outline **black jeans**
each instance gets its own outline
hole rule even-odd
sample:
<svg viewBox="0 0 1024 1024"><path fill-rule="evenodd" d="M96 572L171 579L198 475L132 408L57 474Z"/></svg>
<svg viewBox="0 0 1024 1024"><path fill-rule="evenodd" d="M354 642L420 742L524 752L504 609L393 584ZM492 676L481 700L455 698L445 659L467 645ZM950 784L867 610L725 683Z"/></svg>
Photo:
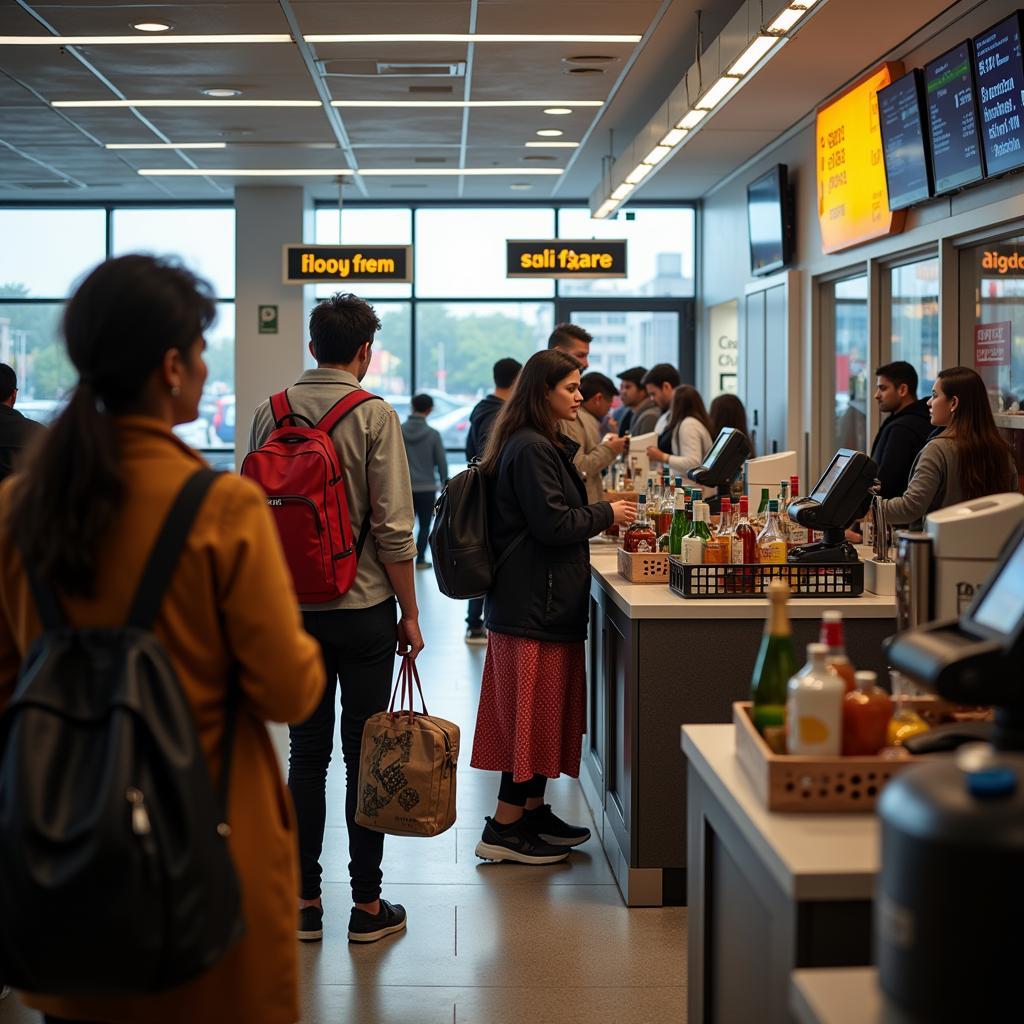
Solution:
<svg viewBox="0 0 1024 1024"><path fill-rule="evenodd" d="M513 774L509 772L502 772L498 795L499 800L522 808L530 798L543 798L547 782L547 778L543 775L535 774L532 779L519 783L513 782Z"/></svg>
<svg viewBox="0 0 1024 1024"><path fill-rule="evenodd" d="M322 702L307 721L290 729L289 786L297 814L301 878L301 898L313 900L320 896L322 871L319 861L322 850L326 815L326 781L335 732L335 688L340 682L342 751L346 772L346 820L348 829L352 894L355 903L371 903L380 896L384 835L355 824L359 759L364 722L375 713L386 709L390 698L396 653L397 606L393 597L369 609L303 612L304 628L320 643L327 680Z"/></svg>
<svg viewBox="0 0 1024 1024"><path fill-rule="evenodd" d="M468 603L467 627L474 630L483 628L484 624L484 597L470 599Z"/></svg>
<svg viewBox="0 0 1024 1024"><path fill-rule="evenodd" d="M428 544L429 534L433 513L433 509L436 499L436 493L432 491L413 491L413 500L415 515L418 522L417 545L417 562L424 561Z"/></svg>

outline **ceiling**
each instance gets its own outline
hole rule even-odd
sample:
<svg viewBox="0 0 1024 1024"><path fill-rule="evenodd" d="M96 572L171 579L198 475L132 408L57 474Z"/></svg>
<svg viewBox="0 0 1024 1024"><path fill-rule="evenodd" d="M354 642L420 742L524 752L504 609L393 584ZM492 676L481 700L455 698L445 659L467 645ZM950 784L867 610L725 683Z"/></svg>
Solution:
<svg viewBox="0 0 1024 1024"><path fill-rule="evenodd" d="M429 199L586 200L600 177L602 156L621 139L623 145L644 124L692 60L696 38L696 7L703 7L703 39L711 40L739 5L737 0L375 0L360 3L329 0L178 0L164 3L0 0L0 36L139 36L131 24L149 19L171 23L170 35L286 33L292 42L165 45L0 46L0 200L228 200L236 183L306 184L320 197L337 197L338 178L142 177L138 169L372 169L509 168L501 176L362 176L346 179L345 194L354 199L399 200ZM304 35L333 33L473 33L642 35L640 43L451 43L447 42L305 43ZM304 100L314 105L300 108L53 108L53 101L175 99L204 100L203 89L240 89L239 100ZM563 102L573 113L552 117L539 108L405 109L334 109L330 100L471 101L545 100ZM465 64L465 75L381 75L379 64ZM207 150L107 150L106 144L169 142L226 142L226 148ZM527 149L539 129L561 129L561 141L581 141L579 149ZM565 171L563 175L533 176L536 169Z"/></svg>

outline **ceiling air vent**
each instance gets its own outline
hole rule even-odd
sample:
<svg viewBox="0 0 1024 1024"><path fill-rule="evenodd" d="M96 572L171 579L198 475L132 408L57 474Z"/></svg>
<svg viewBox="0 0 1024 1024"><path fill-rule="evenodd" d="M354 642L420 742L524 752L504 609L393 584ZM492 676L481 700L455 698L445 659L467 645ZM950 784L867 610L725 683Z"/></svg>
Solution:
<svg viewBox="0 0 1024 1024"><path fill-rule="evenodd" d="M466 62L444 63L411 63L377 62L376 67L378 76L393 77L425 77L464 78L466 73Z"/></svg>
<svg viewBox="0 0 1024 1024"><path fill-rule="evenodd" d="M412 161L417 164L443 164L447 162L447 157L431 156L415 156Z"/></svg>

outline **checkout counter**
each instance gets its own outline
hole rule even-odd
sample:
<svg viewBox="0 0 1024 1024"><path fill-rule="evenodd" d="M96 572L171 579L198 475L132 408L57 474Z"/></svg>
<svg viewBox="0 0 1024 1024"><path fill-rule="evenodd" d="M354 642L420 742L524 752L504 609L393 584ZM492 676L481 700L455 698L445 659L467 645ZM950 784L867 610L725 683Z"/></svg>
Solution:
<svg viewBox="0 0 1024 1024"><path fill-rule="evenodd" d="M687 902L687 799L682 790L684 766L679 753L679 725L730 722L734 701L749 699L750 679L763 629L766 607L763 595L683 599L663 585L631 584L618 574L616 545L597 540L592 542L587 727L579 779L625 901L633 907ZM873 669L886 679L882 641L896 629L896 597L866 593L854 598L800 596L791 602L790 613L797 652L817 638L822 613L829 608L843 611L847 643L860 668ZM827 529L829 515L841 520L856 513L837 508L833 485L848 486L851 474L861 474L866 455L850 453L859 457L847 460L826 488L819 485L796 511L801 515L813 514L815 528ZM714 459L690 474L705 486L716 486ZM863 502L866 487L844 499L854 508ZM741 462L722 474L731 480ZM851 557L843 539L842 558Z"/></svg>

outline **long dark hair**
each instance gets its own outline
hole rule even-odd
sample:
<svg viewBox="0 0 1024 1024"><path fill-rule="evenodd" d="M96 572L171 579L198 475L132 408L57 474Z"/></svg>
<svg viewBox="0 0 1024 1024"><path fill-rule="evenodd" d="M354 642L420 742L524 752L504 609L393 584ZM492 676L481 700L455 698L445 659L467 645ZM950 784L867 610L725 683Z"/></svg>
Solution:
<svg viewBox="0 0 1024 1024"><path fill-rule="evenodd" d="M188 362L192 346L215 318L216 308L210 286L180 266L148 256L132 255L108 260L91 271L66 305L61 327L68 354L80 377L67 405L14 482L7 526L39 576L70 595L92 597L101 544L112 525L124 491L114 416L139 411L143 389L169 349L177 349Z"/></svg>
<svg viewBox="0 0 1024 1024"><path fill-rule="evenodd" d="M512 392L499 414L489 435L484 456L481 462L481 470L488 475L496 475L504 446L514 433L525 428L531 428L541 433L557 446L559 442L558 428L546 398L547 393L573 372L582 370L582 364L576 359L556 349L548 349L534 354L525 364L517 377Z"/></svg>
<svg viewBox="0 0 1024 1024"><path fill-rule="evenodd" d="M961 488L965 501L1013 489L1012 464L1012 451L1000 435L995 424L986 387L983 380L973 369L959 366L943 370L938 374L936 383L948 399L958 398L958 404L950 423L942 436L951 438L957 447Z"/></svg>
<svg viewBox="0 0 1024 1024"><path fill-rule="evenodd" d="M720 394L712 401L709 411L710 427L710 433L713 439L717 437L723 428L733 428L741 432L745 437L749 438L749 433L745 408L742 402L735 394Z"/></svg>
<svg viewBox="0 0 1024 1024"><path fill-rule="evenodd" d="M711 424L702 397L695 387L687 383L674 388L669 425L669 430L674 431L680 422L689 417L696 418L711 434Z"/></svg>

